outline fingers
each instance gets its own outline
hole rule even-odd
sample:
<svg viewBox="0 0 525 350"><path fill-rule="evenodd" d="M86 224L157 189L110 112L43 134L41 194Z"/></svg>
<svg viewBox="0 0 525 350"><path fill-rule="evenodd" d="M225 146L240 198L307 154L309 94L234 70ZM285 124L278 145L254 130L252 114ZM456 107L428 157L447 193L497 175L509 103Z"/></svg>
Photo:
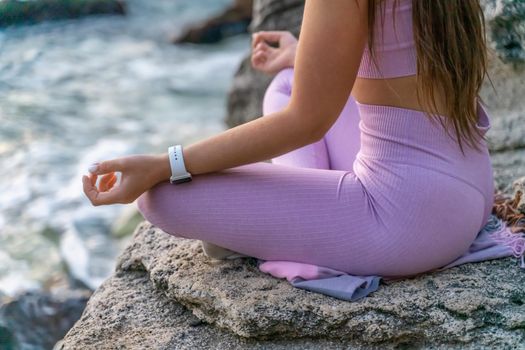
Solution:
<svg viewBox="0 0 525 350"><path fill-rule="evenodd" d="M104 161L100 163L96 163L92 164L89 168L89 172L93 174L99 175L106 174L112 172L119 171L123 171L124 165L124 163L122 159L112 159L114 160L110 160Z"/></svg>
<svg viewBox="0 0 525 350"><path fill-rule="evenodd" d="M268 60L271 53L274 49L264 42L259 42L261 43L257 44L252 53L252 66L257 69L261 69L264 70L263 67L264 65L267 61Z"/></svg>
<svg viewBox="0 0 525 350"><path fill-rule="evenodd" d="M255 48L255 46L261 42L267 41L268 42L272 42L276 43L280 41L280 40L283 35L288 35L285 33L290 33L286 31L260 31L253 34L252 35L252 47Z"/></svg>
<svg viewBox="0 0 525 350"><path fill-rule="evenodd" d="M267 60L266 53L262 52L257 52L259 53L254 53L252 56L251 62L253 67L256 69L263 71L264 71L264 65L266 64Z"/></svg>
<svg viewBox="0 0 525 350"><path fill-rule="evenodd" d="M99 191L101 192L105 192L112 188L115 183L117 178L115 173L111 171L111 173L104 175L101 179L99 183Z"/></svg>
<svg viewBox="0 0 525 350"><path fill-rule="evenodd" d="M100 205L109 204L120 203L119 198L120 192L115 190L107 192L99 192L96 187L93 181L94 177L96 182L96 177L92 176L88 177L87 175L82 177L83 186L83 190L86 195L92 204L92 205L96 206Z"/></svg>
<svg viewBox="0 0 525 350"><path fill-rule="evenodd" d="M98 196L98 192L95 186L96 178L96 176L91 175L88 177L89 176L84 176L82 177L83 189L84 192L93 205L95 205L94 202Z"/></svg>
<svg viewBox="0 0 525 350"><path fill-rule="evenodd" d="M113 187L116 183L118 178L117 177L115 174L108 184L108 189L114 188Z"/></svg>
<svg viewBox="0 0 525 350"><path fill-rule="evenodd" d="M98 176L94 174L90 174L90 178L89 179L92 186L96 186L96 184Z"/></svg>

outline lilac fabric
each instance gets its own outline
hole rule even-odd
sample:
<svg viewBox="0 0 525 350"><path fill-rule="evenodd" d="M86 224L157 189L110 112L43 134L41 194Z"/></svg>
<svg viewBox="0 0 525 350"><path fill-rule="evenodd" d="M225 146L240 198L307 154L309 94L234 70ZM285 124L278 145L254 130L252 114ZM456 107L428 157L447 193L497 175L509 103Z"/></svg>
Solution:
<svg viewBox="0 0 525 350"><path fill-rule="evenodd" d="M358 73L358 77L371 78L387 78L407 76L416 74L417 59L415 43L413 37L412 12L412 0L398 0L395 9L393 5L394 0L387 0L382 2L382 6L377 7L374 34L375 65L372 59L368 45L366 45L362 58Z"/></svg>
<svg viewBox="0 0 525 350"><path fill-rule="evenodd" d="M354 276L344 272L318 266L285 261L260 261L259 269L278 278L285 278L295 287L327 295L347 301L355 301L365 297L379 288L382 276ZM489 219L465 253L450 263L435 270L442 271L466 263L472 263L512 256L521 258L520 267L525 268L524 254L525 248L525 235L510 232L503 221L494 215L490 215Z"/></svg>

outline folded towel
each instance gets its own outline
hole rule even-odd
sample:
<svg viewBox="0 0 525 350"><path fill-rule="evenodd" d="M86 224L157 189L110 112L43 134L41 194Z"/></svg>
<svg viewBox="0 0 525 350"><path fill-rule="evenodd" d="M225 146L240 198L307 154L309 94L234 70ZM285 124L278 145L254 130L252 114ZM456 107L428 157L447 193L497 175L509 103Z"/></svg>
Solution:
<svg viewBox="0 0 525 350"><path fill-rule="evenodd" d="M355 301L364 297L375 291L379 288L381 279L388 280L389 278L378 276L356 276L328 268L314 265L285 261L265 261L259 260L259 270L278 278L285 278L295 287L349 301ZM466 253L452 262L433 271L443 270L462 264L476 262L511 256L521 259L520 267L525 268L524 256L525 246L525 234L511 230L504 221L492 213L486 224L480 231Z"/></svg>

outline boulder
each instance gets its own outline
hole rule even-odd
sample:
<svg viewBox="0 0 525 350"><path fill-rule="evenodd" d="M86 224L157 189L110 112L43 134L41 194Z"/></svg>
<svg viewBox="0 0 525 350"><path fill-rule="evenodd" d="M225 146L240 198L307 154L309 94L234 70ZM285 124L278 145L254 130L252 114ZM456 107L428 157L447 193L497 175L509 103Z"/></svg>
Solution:
<svg viewBox="0 0 525 350"><path fill-rule="evenodd" d="M525 62L525 2L522 0L481 0L488 26L488 30L491 41L490 44L498 53L499 57L508 63L516 63L521 64Z"/></svg>
<svg viewBox="0 0 525 350"><path fill-rule="evenodd" d="M509 151L525 148L525 98L525 65L521 66L505 63L501 58L491 55L489 75L485 81L481 93L481 97L488 107L492 126L488 133L489 147L493 153Z"/></svg>
<svg viewBox="0 0 525 350"><path fill-rule="evenodd" d="M495 185L498 190L508 192L512 190L511 181L525 174L525 98L525 66L505 63L501 58L491 55L489 78L485 81L481 96L487 105L492 126L487 134L489 149L491 153L492 164L494 169Z"/></svg>
<svg viewBox="0 0 525 350"><path fill-rule="evenodd" d="M215 327L198 318L189 310L176 301L169 298L153 284L145 271L118 272L102 284L97 293L90 299L81 319L62 341L56 343L55 350L78 349L149 349L164 350L187 349L225 349L232 350L257 349L264 350L270 345L272 349L301 350L312 350L321 348L338 349L348 349L351 343L347 341L299 339L279 339L264 341L239 337L232 332ZM356 346L351 348L357 350L364 349Z"/></svg>
<svg viewBox="0 0 525 350"><path fill-rule="evenodd" d="M442 346L453 349L496 348L516 348L524 342L525 316L525 293L522 289L525 279L514 258L500 259L462 266L413 278L386 283L376 292L357 302L348 302L294 288L289 283L259 272L255 259L213 260L205 256L198 241L173 237L145 222L135 232L132 243L119 257L115 275L96 291L82 317L63 340L61 349L94 348L140 348L170 349L175 348L224 348L218 344L228 344L228 349L255 348L280 348L285 343L300 348L324 348L330 343L363 349L417 347L436 348Z"/></svg>
<svg viewBox="0 0 525 350"><path fill-rule="evenodd" d="M47 20L68 19L81 17L96 14L117 14L121 15L125 13L125 7L124 0L34 0L30 1L18 0L2 0L0 3L0 27L2 27L19 24L32 24Z"/></svg>
<svg viewBox="0 0 525 350"><path fill-rule="evenodd" d="M0 305L0 349L51 349L56 341L62 338L78 319L81 315L91 294L89 290L62 290L54 293L35 291L26 292L11 299L6 297Z"/></svg>

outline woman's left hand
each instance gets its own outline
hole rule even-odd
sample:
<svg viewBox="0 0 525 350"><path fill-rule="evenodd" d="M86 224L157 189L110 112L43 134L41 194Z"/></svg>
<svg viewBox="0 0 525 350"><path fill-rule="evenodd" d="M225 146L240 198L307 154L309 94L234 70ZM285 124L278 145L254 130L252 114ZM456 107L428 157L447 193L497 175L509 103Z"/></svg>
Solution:
<svg viewBox="0 0 525 350"><path fill-rule="evenodd" d="M143 193L158 183L169 178L170 173L168 156L166 155L136 155L115 159L93 164L89 170L91 174L88 176L84 175L82 179L84 192L94 206L120 203L121 204L131 203ZM120 183L116 185L117 177L115 172L121 172L121 176ZM98 187L95 185L99 176L101 176Z"/></svg>

